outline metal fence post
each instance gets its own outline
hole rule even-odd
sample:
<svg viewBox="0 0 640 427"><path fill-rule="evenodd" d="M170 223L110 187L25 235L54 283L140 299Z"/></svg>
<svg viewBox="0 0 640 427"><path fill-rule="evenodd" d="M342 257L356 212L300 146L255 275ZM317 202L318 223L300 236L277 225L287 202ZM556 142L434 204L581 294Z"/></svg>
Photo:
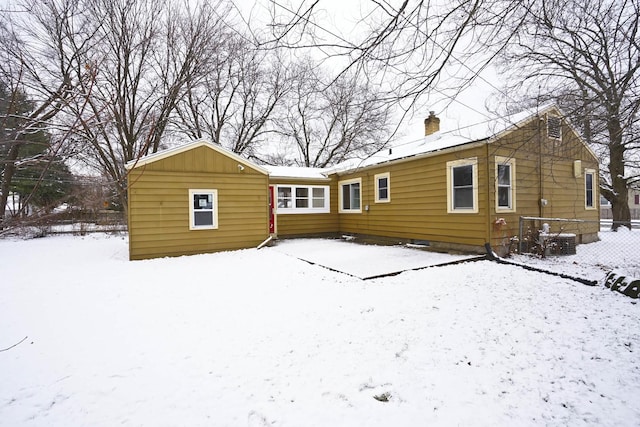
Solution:
<svg viewBox="0 0 640 427"><path fill-rule="evenodd" d="M521 215L519 218L519 233L518 240L519 238L518 245L518 253L521 254L522 254L523 244L523 218Z"/></svg>

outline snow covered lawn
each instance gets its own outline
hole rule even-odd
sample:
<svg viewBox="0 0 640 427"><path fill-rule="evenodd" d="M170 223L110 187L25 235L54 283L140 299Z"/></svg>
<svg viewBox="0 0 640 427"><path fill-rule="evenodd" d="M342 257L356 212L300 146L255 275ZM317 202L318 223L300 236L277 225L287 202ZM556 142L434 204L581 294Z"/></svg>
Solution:
<svg viewBox="0 0 640 427"><path fill-rule="evenodd" d="M0 240L0 350L27 339L0 354L0 426L53 426L174 425L239 426L580 425L640 425L640 367L638 363L640 310L635 301L601 287L588 287L568 280L485 261L406 272L392 277L365 281L309 264L272 248L135 262L128 262L126 238L95 236L82 237L64 236L24 241Z"/></svg>

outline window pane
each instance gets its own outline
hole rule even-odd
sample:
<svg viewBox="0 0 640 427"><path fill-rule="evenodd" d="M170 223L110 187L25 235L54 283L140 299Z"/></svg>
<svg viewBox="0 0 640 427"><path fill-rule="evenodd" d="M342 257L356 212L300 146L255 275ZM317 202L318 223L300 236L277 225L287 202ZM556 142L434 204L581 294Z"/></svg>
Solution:
<svg viewBox="0 0 640 427"><path fill-rule="evenodd" d="M462 208L466 208L473 209L473 187L463 188L454 189L454 209Z"/></svg>
<svg viewBox="0 0 640 427"><path fill-rule="evenodd" d="M356 209L354 210L360 209L360 184L358 183L353 183L355 184L351 184L351 194L352 198L351 202L351 209Z"/></svg>
<svg viewBox="0 0 640 427"><path fill-rule="evenodd" d="M511 207L510 200L510 187L499 187L498 190L498 206L501 207L505 207L509 208Z"/></svg>
<svg viewBox="0 0 640 427"><path fill-rule="evenodd" d="M360 183L342 184L342 210L360 210Z"/></svg>
<svg viewBox="0 0 640 427"><path fill-rule="evenodd" d="M454 187L467 186L473 186L473 168L472 164L467 166L453 167L453 183Z"/></svg>
<svg viewBox="0 0 640 427"><path fill-rule="evenodd" d="M205 211L201 212L194 212L194 225L197 226L209 226L213 225L213 212L211 211Z"/></svg>
<svg viewBox="0 0 640 427"><path fill-rule="evenodd" d="M213 198L212 194L194 194L193 197L194 207L193 205L194 210L212 209Z"/></svg>
<svg viewBox="0 0 640 427"><path fill-rule="evenodd" d="M350 209L351 205L350 200L351 200L350 193L350 185L347 184L342 186L342 203L343 209L347 210Z"/></svg>
<svg viewBox="0 0 640 427"><path fill-rule="evenodd" d="M288 208L292 207L292 199L291 201L292 196L291 191L292 191L290 187L279 187L278 190L278 207L281 208Z"/></svg>
<svg viewBox="0 0 640 427"><path fill-rule="evenodd" d="M388 180L387 176L382 178L378 178L377 182L378 186L378 194L377 196L378 200L387 200L388 198Z"/></svg>
<svg viewBox="0 0 640 427"><path fill-rule="evenodd" d="M313 200L312 201L312 207L315 208L324 208L325 204L324 199L324 188L313 188L312 191Z"/></svg>
<svg viewBox="0 0 640 427"><path fill-rule="evenodd" d="M507 185L507 186L511 185L510 169L510 165L498 165L498 184L501 185Z"/></svg>
<svg viewBox="0 0 640 427"><path fill-rule="evenodd" d="M296 208L307 208L309 205L308 195L309 193L309 189L305 187L298 187L300 188L296 188Z"/></svg>
<svg viewBox="0 0 640 427"><path fill-rule="evenodd" d="M585 175L586 197L586 206L589 207L593 207L593 174L589 173Z"/></svg>

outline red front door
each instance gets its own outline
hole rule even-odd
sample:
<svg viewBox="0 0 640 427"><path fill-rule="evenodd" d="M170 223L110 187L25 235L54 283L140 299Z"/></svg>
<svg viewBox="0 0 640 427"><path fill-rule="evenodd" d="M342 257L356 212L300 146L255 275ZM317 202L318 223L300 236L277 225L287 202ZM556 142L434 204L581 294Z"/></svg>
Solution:
<svg viewBox="0 0 640 427"><path fill-rule="evenodd" d="M269 233L274 235L275 231L275 201L274 186L269 186Z"/></svg>

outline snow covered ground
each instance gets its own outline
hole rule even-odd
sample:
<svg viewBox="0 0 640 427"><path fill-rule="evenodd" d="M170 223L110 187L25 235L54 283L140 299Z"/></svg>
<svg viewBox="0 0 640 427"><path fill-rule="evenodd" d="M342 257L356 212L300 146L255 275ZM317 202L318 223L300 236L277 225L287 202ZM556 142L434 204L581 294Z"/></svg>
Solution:
<svg viewBox="0 0 640 427"><path fill-rule="evenodd" d="M479 257L475 255L454 255L420 250L399 246L391 246L365 245L358 243L338 240L320 239L294 239L279 241L274 250L303 260L311 263L321 265L333 270L363 279L367 279L384 275L388 275L405 271L464 260L470 260Z"/></svg>
<svg viewBox="0 0 640 427"><path fill-rule="evenodd" d="M576 254L565 256L551 256L543 259L538 257L525 254L513 257L513 260L547 270L566 274L590 280L602 280L607 273L613 270L618 271L620 274L640 279L640 229L630 230L622 227L616 233L609 229L601 230L599 234L600 241L576 246Z"/></svg>
<svg viewBox="0 0 640 427"><path fill-rule="evenodd" d="M30 240L0 240L0 351L0 426L81 426L145 425L232 426L579 425L631 426L640 424L640 368L638 364L640 309L635 301L601 286L589 287L569 280L485 261L411 271L396 276L365 281L304 262L282 252L284 246L187 257L128 262L126 237L92 235L84 237L62 236ZM381 260L353 256L354 245L340 246L320 241L334 257L374 266ZM397 258L397 248L378 247L377 254L388 264ZM300 241L300 253L309 248L309 242ZM295 242L286 242L287 252L295 250Z"/></svg>

